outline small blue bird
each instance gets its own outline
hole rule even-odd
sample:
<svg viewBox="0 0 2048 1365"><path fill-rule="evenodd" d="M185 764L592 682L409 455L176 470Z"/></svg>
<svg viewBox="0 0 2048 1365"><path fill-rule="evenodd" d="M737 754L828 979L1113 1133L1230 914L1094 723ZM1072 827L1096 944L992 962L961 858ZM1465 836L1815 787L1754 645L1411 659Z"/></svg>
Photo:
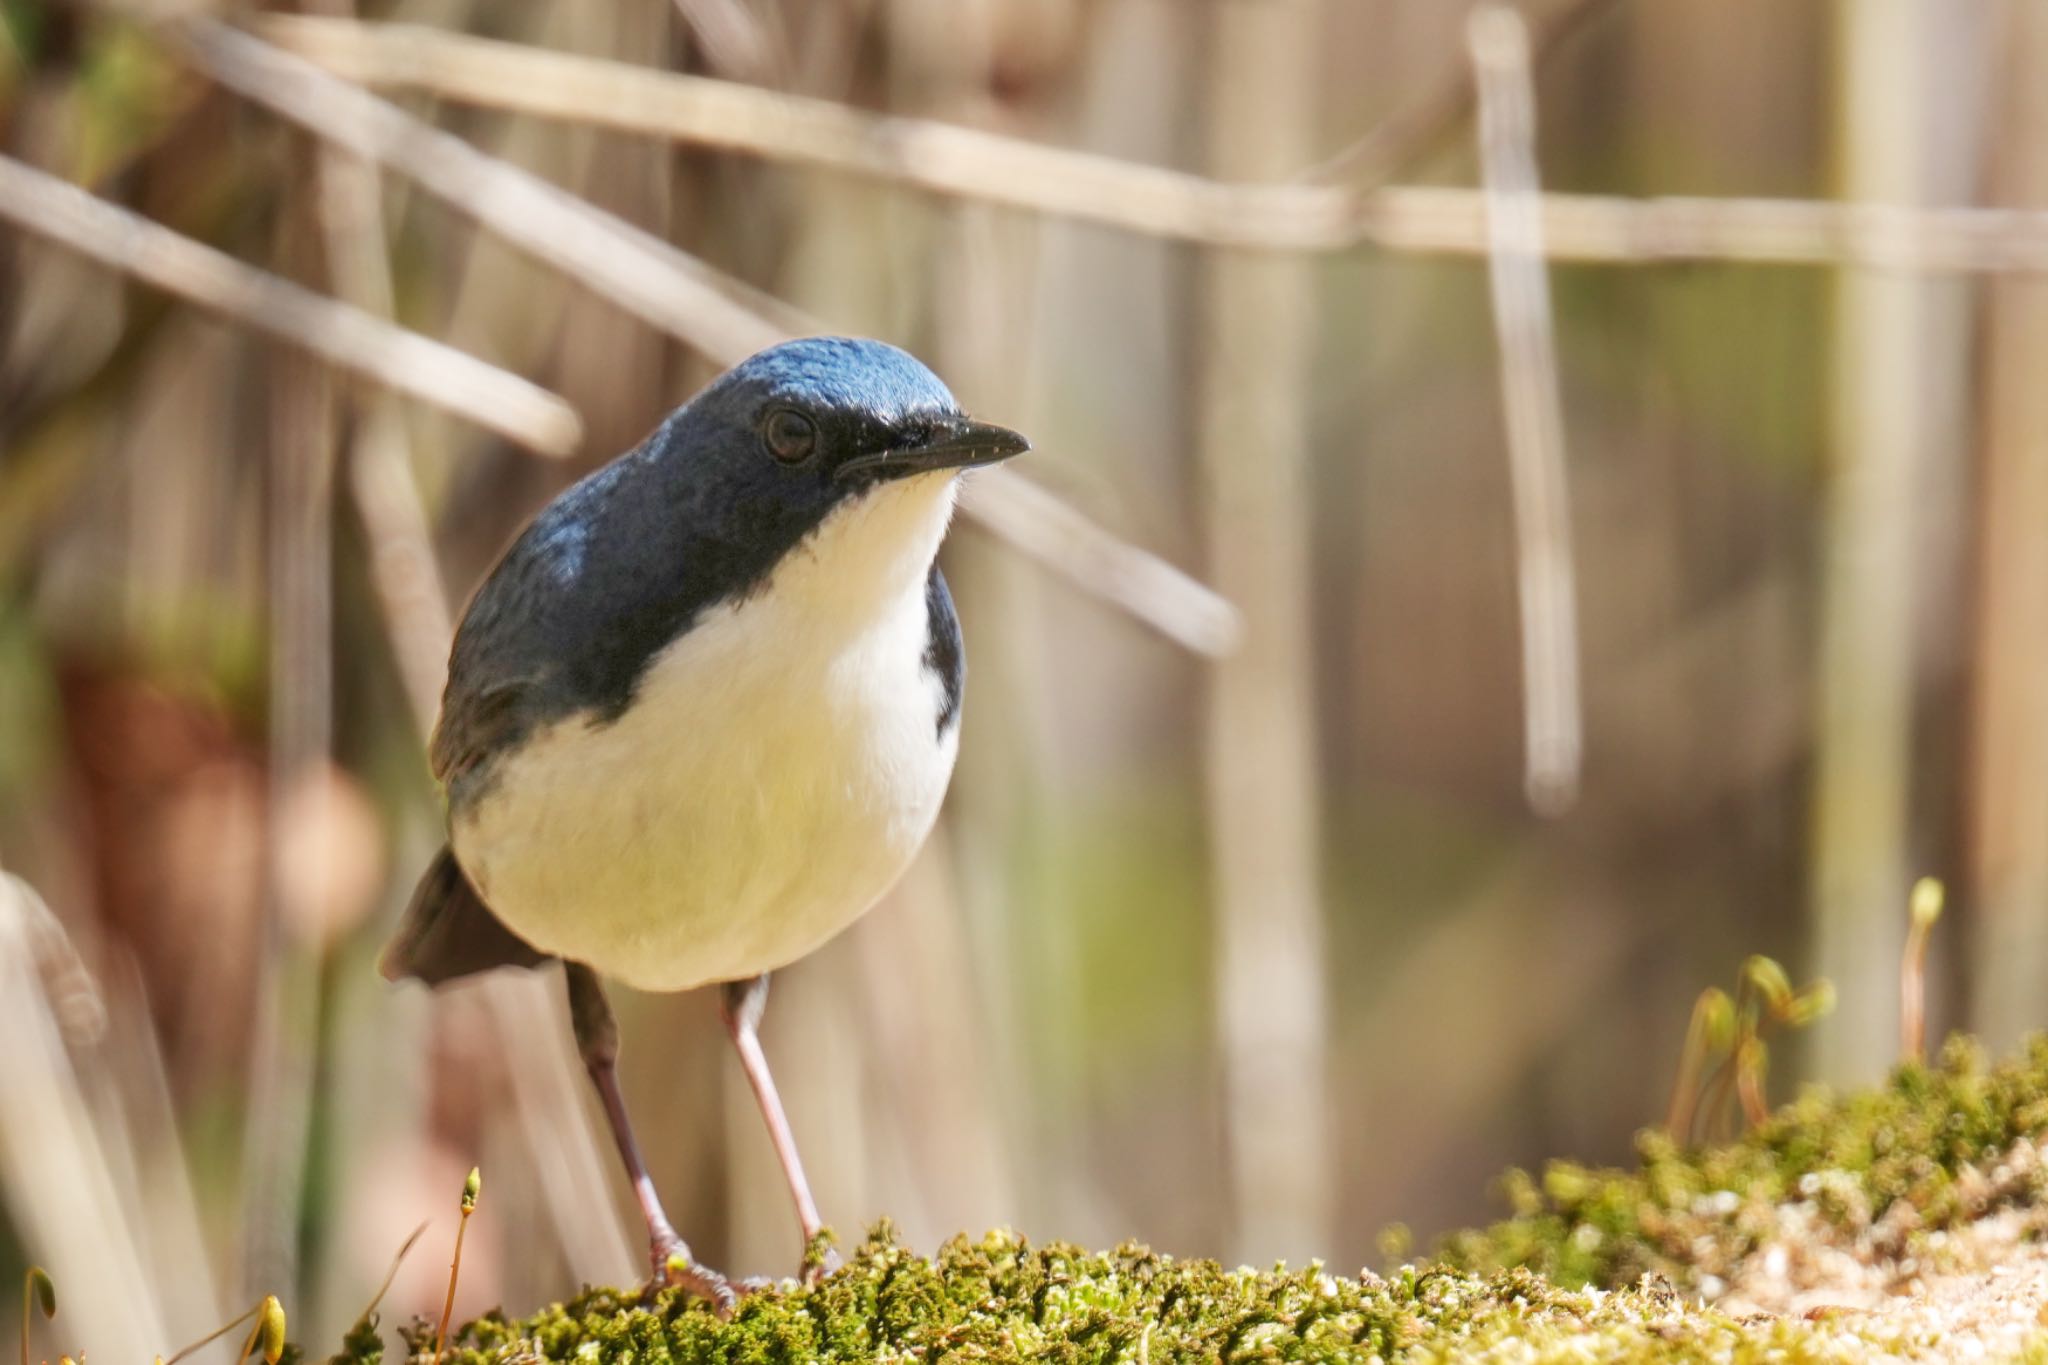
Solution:
<svg viewBox="0 0 2048 1365"><path fill-rule="evenodd" d="M773 346L735 367L666 419L641 445L573 485L535 517L477 591L458 630L430 760L448 795L449 841L426 872L381 963L386 976L439 983L499 966L564 961L574 1030L648 1225L653 1273L729 1307L735 1293L725 1278L697 1263L664 1214L628 1123L616 1076L617 1029L598 976L659 992L719 984L722 1014L768 1126L808 1245L821 1224L756 1032L771 972L814 950L869 909L902 874L933 826L956 759L964 665L959 624L935 556L954 507L959 473L1029 449L1018 433L967 418L941 380L908 353L874 340L811 338Z"/></svg>

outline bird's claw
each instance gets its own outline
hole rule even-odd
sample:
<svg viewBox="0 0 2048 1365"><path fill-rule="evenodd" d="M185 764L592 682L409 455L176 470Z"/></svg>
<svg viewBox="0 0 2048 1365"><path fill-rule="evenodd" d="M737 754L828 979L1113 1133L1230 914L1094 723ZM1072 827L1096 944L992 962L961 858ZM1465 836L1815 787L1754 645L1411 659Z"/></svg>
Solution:
<svg viewBox="0 0 2048 1365"><path fill-rule="evenodd" d="M652 1246L653 1274L644 1296L650 1300L663 1288L681 1288L706 1301L721 1319L730 1317L742 1292L725 1276L695 1261L686 1245L677 1239L672 1242L658 1239Z"/></svg>
<svg viewBox="0 0 2048 1365"><path fill-rule="evenodd" d="M730 1317L744 1297L773 1288L775 1281L757 1276L736 1281L695 1261L686 1245L678 1239L656 1241L652 1248L653 1274L642 1297L650 1302L665 1288L680 1288L707 1302L721 1319ZM814 1286L842 1266L838 1253L828 1246L807 1257L800 1271L801 1283Z"/></svg>

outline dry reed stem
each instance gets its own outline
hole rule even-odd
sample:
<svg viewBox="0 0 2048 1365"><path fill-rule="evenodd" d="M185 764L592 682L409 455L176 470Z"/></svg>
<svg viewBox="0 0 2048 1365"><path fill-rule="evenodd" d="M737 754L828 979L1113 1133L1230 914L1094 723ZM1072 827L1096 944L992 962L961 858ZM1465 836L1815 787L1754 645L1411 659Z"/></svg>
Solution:
<svg viewBox="0 0 2048 1365"><path fill-rule="evenodd" d="M354 154L400 172L501 238L642 319L672 333L706 354L730 364L785 337L793 328L770 314L778 305L665 242L531 172L496 158L277 46L212 20L198 20L171 28L183 53L214 80Z"/></svg>
<svg viewBox="0 0 2048 1365"><path fill-rule="evenodd" d="M1195 653L1213 657L1228 655L1237 647L1243 626L1239 611L1229 600L1147 552L1106 533L1065 502L1012 470L997 468L981 472L966 483L962 509L1011 546L1021 549L1060 577L1142 619L1165 636Z"/></svg>
<svg viewBox="0 0 2048 1365"><path fill-rule="evenodd" d="M820 330L800 313L559 187L439 130L294 54L227 26L202 19L178 27L186 54L217 81L348 150L408 176L494 233L640 318L725 365L793 335ZM1217 619L1229 610L1209 590L1163 561L1117 538L1041 490L1034 498L1014 491L992 493L974 502L972 513L1005 540L1090 591L1114 579L1123 595L1100 594L1181 643L1221 635L1187 623ZM1024 481L1014 475L995 481L998 490L1014 490ZM987 510L997 497L1015 504L994 514ZM350 21L320 20L348 29Z"/></svg>
<svg viewBox="0 0 2048 1365"><path fill-rule="evenodd" d="M837 103L417 26L272 15L259 31L332 71L372 85L405 88L474 106L594 125L854 173L943 194L970 197L1161 237L1284 251L1334 251L1366 244L1397 252L1483 256L1491 252L1485 194L1467 188L1398 186L1362 191L1330 184L1233 183L927 120L874 114ZM1940 272L2048 272L2048 212L1754 198L1626 197L1552 193L1541 196L1543 250L1551 260L1632 264L1702 261L1872 267Z"/></svg>
<svg viewBox="0 0 2048 1365"><path fill-rule="evenodd" d="M0 156L0 218L232 321L297 346L335 365L453 413L545 455L566 455L580 440L580 421L565 401L523 379L464 352L376 318L256 268L19 161Z"/></svg>
<svg viewBox="0 0 2048 1365"><path fill-rule="evenodd" d="M1554 261L1640 265L1687 262L1838 266L1939 273L2048 272L2048 212L1978 208L1916 208L1887 204L1751 198L1627 197L1549 193L1542 197L1545 256ZM1482 254L1486 251L1483 195L1462 188L1398 187L1376 192L1364 210L1367 240L1382 249L1427 254Z"/></svg>
<svg viewBox="0 0 2048 1365"><path fill-rule="evenodd" d="M1481 166L1487 193L1491 293L1498 340L1517 548L1525 723L1525 792L1532 807L1542 814L1559 815L1576 800L1583 748L1576 593L1561 394L1538 200L1540 187L1535 159L1534 99L1527 30L1514 10L1490 4L1472 12L1466 30L1479 93Z"/></svg>
<svg viewBox="0 0 2048 1365"><path fill-rule="evenodd" d="M1335 1229L1327 1182L1334 1167L1320 796L1322 781L1315 720L1316 636L1311 548L1316 514L1311 468L1316 290L1311 261L1218 249L1203 262L1192 352L1194 428L1207 571L1244 609L1247 647L1209 673L1204 710L1204 789L1215 944L1214 991L1229 1211L1225 1244L1234 1260L1260 1264L1304 1246L1326 1246ZM1260 0L1208 7L1208 65L1203 87L1207 160L1227 176L1275 174L1301 162L1314 134L1317 6L1310 0Z"/></svg>
<svg viewBox="0 0 2048 1365"><path fill-rule="evenodd" d="M822 99L781 94L746 85L407 25L344 24L328 20L272 18L259 31L352 80L421 90L452 101L688 141L1118 226L1142 233L1226 244L1314 249L1346 238L1354 195L1322 186L1238 186L1086 152L1055 148L931 120L878 115Z"/></svg>

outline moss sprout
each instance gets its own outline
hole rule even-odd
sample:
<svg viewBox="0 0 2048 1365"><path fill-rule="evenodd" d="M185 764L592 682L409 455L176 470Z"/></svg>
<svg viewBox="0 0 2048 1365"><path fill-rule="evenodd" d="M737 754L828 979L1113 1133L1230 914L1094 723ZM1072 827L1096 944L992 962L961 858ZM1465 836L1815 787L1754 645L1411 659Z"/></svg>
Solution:
<svg viewBox="0 0 2048 1365"><path fill-rule="evenodd" d="M275 1295L267 1296L260 1306L250 1344L244 1348L243 1358L259 1346L267 1365L279 1365L286 1346L287 1323L282 1305Z"/></svg>
<svg viewBox="0 0 2048 1365"><path fill-rule="evenodd" d="M469 1220L475 1210L481 1189L480 1169L473 1167L466 1177L461 1194L459 1209L460 1213L444 1306L435 1340L434 1365L440 1365L444 1352L448 1328L458 1283L464 1235Z"/></svg>
<svg viewBox="0 0 2048 1365"><path fill-rule="evenodd" d="M1696 1115L1703 1114L1709 1125L1732 1099L1744 1122L1753 1127L1767 1120L1769 1110L1765 1092L1769 1053L1763 1037L1767 1026L1803 1028L1831 1012L1835 1003L1834 988L1824 978L1796 991L1781 964L1757 954L1744 961L1734 996L1710 988L1697 999L1685 1043L1665 1128L1680 1143L1691 1141ZM1718 1055L1720 1062L1709 1075L1707 1062Z"/></svg>
<svg viewBox="0 0 2048 1365"><path fill-rule="evenodd" d="M1909 927L1901 965L1901 1060L1918 1061L1924 1054L1925 988L1925 960L1932 931L1944 908L1945 888L1938 879L1923 876L1913 887L1909 902Z"/></svg>

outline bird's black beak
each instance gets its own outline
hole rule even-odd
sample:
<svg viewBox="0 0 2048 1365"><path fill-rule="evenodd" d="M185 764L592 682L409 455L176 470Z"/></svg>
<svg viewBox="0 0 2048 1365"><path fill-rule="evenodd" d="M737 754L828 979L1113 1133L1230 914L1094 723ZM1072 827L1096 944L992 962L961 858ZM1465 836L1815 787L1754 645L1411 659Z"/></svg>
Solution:
<svg viewBox="0 0 2048 1365"><path fill-rule="evenodd" d="M996 463L1031 449L1029 440L1014 430L964 417L945 417L933 421L928 432L875 452L854 456L837 467L836 477L842 480L862 476L884 480L949 469L963 469Z"/></svg>

